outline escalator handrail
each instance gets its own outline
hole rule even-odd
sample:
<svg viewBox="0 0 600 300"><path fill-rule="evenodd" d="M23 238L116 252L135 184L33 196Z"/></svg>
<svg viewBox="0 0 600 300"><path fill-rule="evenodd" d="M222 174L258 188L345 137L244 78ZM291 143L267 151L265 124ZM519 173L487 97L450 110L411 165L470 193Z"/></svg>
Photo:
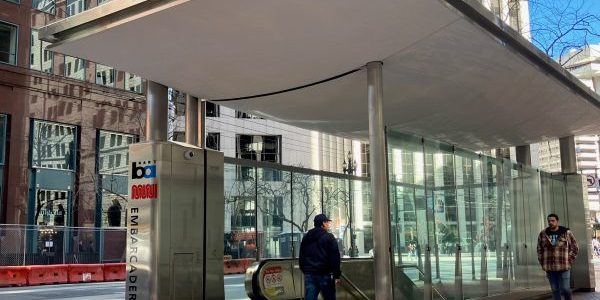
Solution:
<svg viewBox="0 0 600 300"><path fill-rule="evenodd" d="M368 300L369 300L368 296L353 283L346 275L342 273L341 276L341 278L345 280L354 290L360 294L363 299Z"/></svg>
<svg viewBox="0 0 600 300"><path fill-rule="evenodd" d="M403 264L398 266L402 268L403 269L408 268L412 268L416 269L419 273L425 277L426 276L424 272L415 264ZM431 287L442 300L446 300L446 299L440 291L431 283Z"/></svg>

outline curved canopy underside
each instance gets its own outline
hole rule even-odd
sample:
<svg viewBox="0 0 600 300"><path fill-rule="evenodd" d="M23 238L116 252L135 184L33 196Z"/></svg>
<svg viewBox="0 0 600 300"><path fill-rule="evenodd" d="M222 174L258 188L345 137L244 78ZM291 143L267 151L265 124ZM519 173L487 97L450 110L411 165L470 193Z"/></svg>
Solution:
<svg viewBox="0 0 600 300"><path fill-rule="evenodd" d="M363 66L369 61L383 61L385 124L391 128L436 139L474 150L528 144L552 138L600 132L600 101L596 95L510 30L496 25L501 23L473 0L333 0L329 1L303 0L208 1L196 0L154 1L117 0L42 29L43 37L56 43L53 47L60 52L114 66L205 99L223 99L261 94L293 88L328 78ZM295 126L353 138L366 138L368 131L366 73L364 69L346 76L286 93L217 103Z"/></svg>

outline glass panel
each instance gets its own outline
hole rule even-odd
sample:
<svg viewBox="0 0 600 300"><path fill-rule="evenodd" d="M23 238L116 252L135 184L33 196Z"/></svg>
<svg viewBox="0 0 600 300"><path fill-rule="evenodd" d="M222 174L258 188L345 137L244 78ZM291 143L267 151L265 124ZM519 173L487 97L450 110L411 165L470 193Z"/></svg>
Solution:
<svg viewBox="0 0 600 300"><path fill-rule="evenodd" d="M66 15L67 17L75 15L87 9L85 5L85 1L83 0L67 0L66 5Z"/></svg>
<svg viewBox="0 0 600 300"><path fill-rule="evenodd" d="M316 175L312 175L299 173L292 173L292 206L293 224L292 233L301 233L301 235L294 235L294 238L299 238L310 229L314 227L313 220L314 216L322 212L321 203L321 198L320 177Z"/></svg>
<svg viewBox="0 0 600 300"><path fill-rule="evenodd" d="M512 260L514 276L513 281L511 285L511 289L520 289L528 287L528 276L526 238L526 233L527 225L525 219L525 205L523 197L523 176L519 166L508 162L504 163L510 167L509 172L511 184L511 208L512 220L511 224L512 248Z"/></svg>
<svg viewBox="0 0 600 300"><path fill-rule="evenodd" d="M372 256L373 243L372 220L373 213L372 211L371 188L369 181L352 180L350 188L353 202L352 228L354 236L354 255L359 257L364 256Z"/></svg>
<svg viewBox="0 0 600 300"><path fill-rule="evenodd" d="M459 234L461 238L463 283L466 286L471 286L480 285L481 287L477 289L466 289L464 292L466 297L470 298L475 297L482 297L487 295L487 284L481 281L482 277L482 272L486 272L487 264L484 258L487 253L489 222L484 222L483 195L482 191L481 162L479 156L458 149L455 153L455 170L457 199L459 223Z"/></svg>
<svg viewBox="0 0 600 300"><path fill-rule="evenodd" d="M35 189L35 198L34 225L64 226L70 224L69 219L70 215L68 212L70 192L66 190Z"/></svg>
<svg viewBox="0 0 600 300"><path fill-rule="evenodd" d="M545 210L541 198L539 171L527 166L522 166L522 170L524 211L526 226L525 243L527 246L525 250L527 267L528 283L528 288L539 287L543 287L547 285L547 280L544 272L539 266L537 258L537 240L539 232L546 227L546 215L550 213Z"/></svg>
<svg viewBox="0 0 600 300"><path fill-rule="evenodd" d="M337 239L338 243L338 247L342 256L349 257L351 252L351 228L351 203L350 205L351 195L348 181L344 179L328 177L323 176L323 211L333 222L331 231Z"/></svg>
<svg viewBox="0 0 600 300"><path fill-rule="evenodd" d="M96 84L112 87L114 87L115 81L115 69L111 67L99 64L96 64Z"/></svg>
<svg viewBox="0 0 600 300"><path fill-rule="evenodd" d="M31 164L33 167L71 170L75 169L76 142L75 138L76 134L76 127L68 125L43 121L35 120L33 124L31 143Z"/></svg>
<svg viewBox="0 0 600 300"><path fill-rule="evenodd" d="M487 242L487 252L482 252L486 255L483 259L487 260L487 264L488 294L491 295L509 292L509 271L506 247L508 244L508 238L506 232L505 198L504 193L502 161L488 157L484 157L482 167L484 194L483 198L485 239Z"/></svg>
<svg viewBox="0 0 600 300"><path fill-rule="evenodd" d="M82 59L74 57L69 56L65 56L64 63L65 61L65 77L81 80L85 80L85 61Z"/></svg>
<svg viewBox="0 0 600 300"><path fill-rule="evenodd" d="M97 5L101 5L108 2L113 1L111 0L97 0Z"/></svg>
<svg viewBox="0 0 600 300"><path fill-rule="evenodd" d="M253 167L248 167L225 164L224 171L225 218L224 253L234 259L241 258L254 258L257 256L256 229L256 215L257 209L256 205L255 170Z"/></svg>
<svg viewBox="0 0 600 300"><path fill-rule="evenodd" d="M37 30L32 30L31 35L30 64L30 68L40 71L48 73L52 73L53 61L53 52L51 51L45 50L49 43L39 40L39 34Z"/></svg>
<svg viewBox="0 0 600 300"><path fill-rule="evenodd" d="M410 136L395 134L389 134L388 139L389 146L388 151L389 159L390 187L392 234L392 246L394 254L394 273L395 285L400 288L400 293L396 295L398 299L415 299L416 295L411 287L413 284L422 288L424 283L424 278L421 272L425 271L425 256L429 254L429 248L427 230L427 216L425 199L423 146L421 140Z"/></svg>
<svg viewBox="0 0 600 300"><path fill-rule="evenodd" d="M292 229L293 223L291 209L291 176L290 172L266 168L258 168L259 179L257 183L259 248L260 252L260 258L292 257L294 247L300 246L292 243L292 240L298 241L292 238Z"/></svg>
<svg viewBox="0 0 600 300"><path fill-rule="evenodd" d="M130 73L125 73L125 90L137 93L142 93L143 91L143 82L141 77Z"/></svg>
<svg viewBox="0 0 600 300"><path fill-rule="evenodd" d="M55 0L33 0L32 3L32 8L39 10L46 13L55 14Z"/></svg>
<svg viewBox="0 0 600 300"><path fill-rule="evenodd" d="M446 145L432 142L425 142L425 169L426 205L428 216L430 240L433 244L434 254L434 261L432 261L432 266L433 278L437 280L443 285L447 285L451 288L454 284L455 268L457 263L456 256L458 248L461 242L459 228L459 218L457 209L457 205L454 168L454 157L452 148Z"/></svg>
<svg viewBox="0 0 600 300"><path fill-rule="evenodd" d="M125 226L125 213L122 212L126 210L128 196L127 179L129 160L128 145L135 141L134 135L99 130L97 142L97 171L98 175L101 227L105 226L118 227Z"/></svg>
<svg viewBox="0 0 600 300"><path fill-rule="evenodd" d="M98 173L107 174L112 174L127 175L129 162L128 159L128 146L135 140L135 136L130 134L119 133L101 130L99 130L98 137ZM112 159L113 163L111 167L108 162Z"/></svg>
<svg viewBox="0 0 600 300"><path fill-rule="evenodd" d="M0 22L0 63L16 64L17 40L17 27L9 24Z"/></svg>

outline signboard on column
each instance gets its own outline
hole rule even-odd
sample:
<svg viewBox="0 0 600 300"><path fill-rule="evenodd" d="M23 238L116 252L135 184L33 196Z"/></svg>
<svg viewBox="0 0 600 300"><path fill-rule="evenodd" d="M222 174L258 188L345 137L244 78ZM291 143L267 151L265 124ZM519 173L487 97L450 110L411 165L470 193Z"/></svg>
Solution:
<svg viewBox="0 0 600 300"><path fill-rule="evenodd" d="M158 171L160 167L156 160L151 157L143 157L132 155L131 157L129 177L129 199L127 207L127 242L126 255L127 259L126 288L126 299L149 299L151 270L154 270L150 265L152 261L151 252L152 209L153 203L157 201L160 189L158 182Z"/></svg>

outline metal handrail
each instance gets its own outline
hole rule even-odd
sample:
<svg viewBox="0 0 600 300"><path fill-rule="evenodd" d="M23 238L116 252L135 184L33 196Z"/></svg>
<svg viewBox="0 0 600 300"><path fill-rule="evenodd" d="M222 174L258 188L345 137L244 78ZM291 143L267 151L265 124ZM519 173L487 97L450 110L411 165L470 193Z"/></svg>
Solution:
<svg viewBox="0 0 600 300"><path fill-rule="evenodd" d="M408 268L413 268L417 270L423 277L426 277L426 274L415 264L403 264L398 266L403 269ZM432 284L431 285L432 289L434 290L439 297L443 300L447 300L439 290Z"/></svg>
<svg viewBox="0 0 600 300"><path fill-rule="evenodd" d="M353 289L361 295L362 299L369 300L368 296L361 290L346 276L342 272L341 277L341 278L345 280Z"/></svg>

